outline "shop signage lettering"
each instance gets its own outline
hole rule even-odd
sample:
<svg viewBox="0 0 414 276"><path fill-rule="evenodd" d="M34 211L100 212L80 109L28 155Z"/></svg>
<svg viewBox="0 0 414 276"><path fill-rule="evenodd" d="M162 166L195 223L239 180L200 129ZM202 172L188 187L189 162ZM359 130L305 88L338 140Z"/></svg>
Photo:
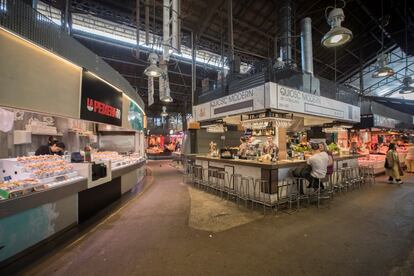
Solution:
<svg viewBox="0 0 414 276"><path fill-rule="evenodd" d="M211 102L211 107L214 108L219 107L225 105L230 105L234 103L237 103L241 101L253 98L254 92L253 94L253 89L249 89L249 90L242 91L225 97L215 100Z"/></svg>
<svg viewBox="0 0 414 276"><path fill-rule="evenodd" d="M310 103L321 104L321 97L319 96L308 93L304 93L300 91L293 89L285 87L280 87L279 94L282 98L280 99L282 100L294 103L306 102Z"/></svg>
<svg viewBox="0 0 414 276"><path fill-rule="evenodd" d="M122 126L122 93L114 87L112 86L88 72L84 71L82 77L82 88L81 95L80 116L81 119L100 123L104 123L118 126Z"/></svg>
<svg viewBox="0 0 414 276"><path fill-rule="evenodd" d="M348 104L309 93L302 92L302 91L280 85L277 85L277 94L276 107L277 109L300 113L333 118L344 119L354 121L359 121L359 109L354 108Z"/></svg>
<svg viewBox="0 0 414 276"><path fill-rule="evenodd" d="M120 119L121 117L121 111L118 109L106 104L96 100L90 99L92 98L87 98L87 109L91 112L99 113L100 114L106 116Z"/></svg>

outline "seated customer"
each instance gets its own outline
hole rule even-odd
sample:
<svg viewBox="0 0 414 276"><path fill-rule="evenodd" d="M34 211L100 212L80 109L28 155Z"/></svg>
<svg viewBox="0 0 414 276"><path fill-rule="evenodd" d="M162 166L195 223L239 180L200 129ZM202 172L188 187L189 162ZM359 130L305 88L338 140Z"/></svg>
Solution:
<svg viewBox="0 0 414 276"><path fill-rule="evenodd" d="M312 156L307 160L307 164L311 166L311 170L309 174L304 176L309 182L309 187L313 187L315 190L318 189L318 179L322 179L326 177L329 158L328 154L324 151L321 151L320 148L319 144L313 143L312 145L311 143L312 152ZM324 188L322 184L321 185L322 190Z"/></svg>
<svg viewBox="0 0 414 276"><path fill-rule="evenodd" d="M55 155L53 154L59 155L63 155L65 148L65 144L62 142L54 141L48 145L43 145L38 148L35 153L36 156L41 155Z"/></svg>

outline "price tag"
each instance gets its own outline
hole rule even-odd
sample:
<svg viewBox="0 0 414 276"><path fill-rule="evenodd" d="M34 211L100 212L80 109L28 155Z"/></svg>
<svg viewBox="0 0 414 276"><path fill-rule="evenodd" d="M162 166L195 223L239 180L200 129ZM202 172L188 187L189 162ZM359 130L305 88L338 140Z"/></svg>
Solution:
<svg viewBox="0 0 414 276"><path fill-rule="evenodd" d="M68 177L64 175L65 176L57 176L55 179L55 181L63 181L68 179Z"/></svg>

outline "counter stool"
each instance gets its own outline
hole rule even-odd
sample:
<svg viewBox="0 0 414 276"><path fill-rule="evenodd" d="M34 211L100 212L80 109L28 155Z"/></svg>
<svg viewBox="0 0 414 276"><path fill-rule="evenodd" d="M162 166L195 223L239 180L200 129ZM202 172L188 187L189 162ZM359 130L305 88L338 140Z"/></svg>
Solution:
<svg viewBox="0 0 414 276"><path fill-rule="evenodd" d="M351 180L352 180L350 176L350 168L342 168L341 171L341 177L342 185L344 186L344 190L348 192L349 191L353 188L353 184Z"/></svg>
<svg viewBox="0 0 414 276"><path fill-rule="evenodd" d="M293 181L295 181L294 182L290 191L288 200L290 209L292 208L292 204L295 203L297 207L297 210L299 210L301 201L306 200L309 206L310 202L310 198L309 194L301 193L301 188L304 189L304 186L308 184L308 181L304 178L295 177Z"/></svg>
<svg viewBox="0 0 414 276"><path fill-rule="evenodd" d="M187 164L185 167L183 178L183 183L188 183L189 180L192 185L194 181L194 166L191 164Z"/></svg>
<svg viewBox="0 0 414 276"><path fill-rule="evenodd" d="M342 191L346 188L342 185L341 174L341 170L339 169L340 170L336 169L338 170L334 170L333 174L331 175L331 179L333 191L334 192L333 195L334 195L338 192L339 195L342 195Z"/></svg>
<svg viewBox="0 0 414 276"><path fill-rule="evenodd" d="M223 198L224 191L225 192L226 192L229 185L229 176L228 172L223 170L224 171L218 171L217 176L218 181L217 182L217 188L220 193L221 198Z"/></svg>
<svg viewBox="0 0 414 276"><path fill-rule="evenodd" d="M239 199L244 200L246 209L248 201L252 199L252 198L250 195L250 187L251 183L254 183L254 178L250 176L251 177L242 177L241 179L238 196L238 201L241 200Z"/></svg>
<svg viewBox="0 0 414 276"><path fill-rule="evenodd" d="M213 190L214 191L217 186L218 180L217 175L218 177L218 169L212 168L208 168L208 175L207 179L206 188L209 188Z"/></svg>
<svg viewBox="0 0 414 276"><path fill-rule="evenodd" d="M291 178L286 178L282 180L280 184L278 182L277 193L277 202L275 205L276 211L278 211L279 207L284 204L288 204L289 202L289 196L291 191L292 191L294 180Z"/></svg>
<svg viewBox="0 0 414 276"><path fill-rule="evenodd" d="M236 197L236 201L237 200L239 187L241 182L242 176L241 174L231 174L230 177L229 188L228 186L227 193L227 199L228 201L231 196Z"/></svg>
<svg viewBox="0 0 414 276"><path fill-rule="evenodd" d="M269 182L268 180L260 179L255 179L255 187L258 187L259 189L259 198L257 199L255 199L255 201L263 206L263 212L264 216L266 212L266 207L270 207L271 210L274 206L271 201L271 196L269 186Z"/></svg>
<svg viewBox="0 0 414 276"><path fill-rule="evenodd" d="M204 182L204 171L205 169L200 165L195 165L193 166L194 180L194 185L199 187L200 188L204 185L203 180Z"/></svg>
<svg viewBox="0 0 414 276"><path fill-rule="evenodd" d="M326 185L322 185L327 183L328 179L325 177L325 178L316 180L318 181L318 188L313 194L311 197L312 199L312 197L316 198L317 202L317 207L320 208L320 204L322 200L328 200L329 204L330 202L331 196L327 193L321 190L322 186L326 187L324 186ZM330 204L327 206L330 207Z"/></svg>
<svg viewBox="0 0 414 276"><path fill-rule="evenodd" d="M375 172L374 167L373 165L369 165L362 167L363 171L364 182L367 183L369 183L370 186L372 186L372 184L376 184L375 176Z"/></svg>

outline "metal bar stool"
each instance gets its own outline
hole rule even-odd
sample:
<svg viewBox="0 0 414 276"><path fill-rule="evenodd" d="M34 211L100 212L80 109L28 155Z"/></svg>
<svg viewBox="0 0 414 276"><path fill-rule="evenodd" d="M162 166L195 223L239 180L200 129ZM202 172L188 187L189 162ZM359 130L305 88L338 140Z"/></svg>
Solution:
<svg viewBox="0 0 414 276"><path fill-rule="evenodd" d="M217 176L218 181L217 182L217 189L220 193L221 198L223 198L224 191L225 193L229 184L229 176L228 172L224 171L218 171Z"/></svg>
<svg viewBox="0 0 414 276"><path fill-rule="evenodd" d="M263 212L265 216L266 211L266 207L270 207L271 210L274 206L274 204L272 204L270 191L269 182L268 180L261 179L257 179L255 180L256 184L256 188L258 186L260 190L259 191L259 200L255 200L259 202L262 206L263 204Z"/></svg>
<svg viewBox="0 0 414 276"><path fill-rule="evenodd" d="M209 189L214 191L218 181L217 177L218 169L212 168L209 167L208 170L207 180L206 185L206 189Z"/></svg>
<svg viewBox="0 0 414 276"><path fill-rule="evenodd" d="M329 204L330 202L331 196L323 191L322 187L325 187L324 183L325 184L326 184L328 179L326 178L322 179L317 179L318 187L316 191L311 195L311 199L316 199L317 203L317 207L320 208L320 204L322 200L328 200ZM330 207L330 204L327 206Z"/></svg>
<svg viewBox="0 0 414 276"><path fill-rule="evenodd" d="M278 211L279 207L283 205L283 204L287 204L289 203L290 193L292 190L294 182L294 179L290 178L286 178L279 182L278 181L277 194L277 201L275 205L276 211Z"/></svg>
<svg viewBox="0 0 414 276"><path fill-rule="evenodd" d="M255 182L253 177L242 177L241 179L238 196L238 199L244 200L245 204L245 208L247 208L247 202L253 198L250 195L250 184Z"/></svg>
<svg viewBox="0 0 414 276"><path fill-rule="evenodd" d="M229 188L228 186L227 193L227 200L229 200L231 196L236 197L236 201L237 200L238 194L239 186L241 182L242 175L240 174L231 174L230 177Z"/></svg>
<svg viewBox="0 0 414 276"><path fill-rule="evenodd" d="M197 186L199 187L197 188L201 188L203 185L204 168L200 165L195 165L194 167L193 165L194 175L194 185Z"/></svg>
<svg viewBox="0 0 414 276"><path fill-rule="evenodd" d="M185 167L184 170L183 179L183 183L188 183L189 180L191 184L194 184L194 166L192 164L188 163Z"/></svg>
<svg viewBox="0 0 414 276"><path fill-rule="evenodd" d="M289 195L289 199L288 200L290 210L292 207L292 203L296 203L297 209L298 210L299 210L301 201L306 200L309 206L310 202L310 198L309 194L305 194L304 191L304 185L308 183L308 181L304 178L294 178L294 183Z"/></svg>

